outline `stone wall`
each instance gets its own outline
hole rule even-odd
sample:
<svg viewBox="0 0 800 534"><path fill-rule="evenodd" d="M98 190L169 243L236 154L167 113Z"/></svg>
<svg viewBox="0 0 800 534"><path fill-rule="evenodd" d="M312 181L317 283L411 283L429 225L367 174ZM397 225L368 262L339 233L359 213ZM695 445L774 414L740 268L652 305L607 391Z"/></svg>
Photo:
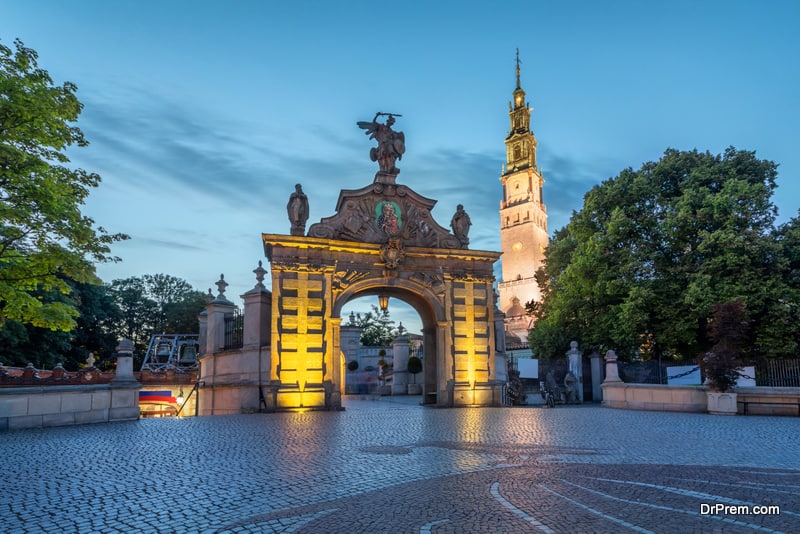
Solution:
<svg viewBox="0 0 800 534"><path fill-rule="evenodd" d="M217 415L247 413L255 412L265 408L261 403L259 392L260 384L266 400L272 401L269 385L270 355L269 347L265 347L260 351L256 349L240 349L207 354L201 357L201 370L198 409L199 415ZM259 368L262 373L259 378ZM259 356L261 361L259 366Z"/></svg>
<svg viewBox="0 0 800 534"><path fill-rule="evenodd" d="M139 386L114 386L109 384L78 386L55 386L0 388L0 430L71 425L104 422L137 420L139 416L138 397Z"/></svg>
<svg viewBox="0 0 800 534"><path fill-rule="evenodd" d="M702 386L681 386L669 385L637 384L617 382L602 384L602 405L617 408L645 410L689 412L703 413L707 411L706 389Z"/></svg>
<svg viewBox="0 0 800 534"><path fill-rule="evenodd" d="M605 356L606 366L606 377L602 385L603 405L615 408L646 410L707 413L709 409L707 394L708 388L704 386L661 385L624 383L619 378L617 366L617 358L613 350L609 350ZM779 415L800 416L800 388L788 387L737 387L731 392L737 394L737 413L745 415Z"/></svg>
<svg viewBox="0 0 800 534"><path fill-rule="evenodd" d="M116 348L116 370L108 383L85 383L78 385L69 385L75 380L95 382L101 379L105 382L108 377L93 367L94 359L91 353L86 367L77 373L67 373L59 366L51 373L38 372L30 364L19 376L7 368L2 368L0 374L11 382L1 382L5 386L0 388L0 430L72 425L78 424L137 420L139 416L138 392L142 385L135 379L132 366L133 342L124 338Z"/></svg>

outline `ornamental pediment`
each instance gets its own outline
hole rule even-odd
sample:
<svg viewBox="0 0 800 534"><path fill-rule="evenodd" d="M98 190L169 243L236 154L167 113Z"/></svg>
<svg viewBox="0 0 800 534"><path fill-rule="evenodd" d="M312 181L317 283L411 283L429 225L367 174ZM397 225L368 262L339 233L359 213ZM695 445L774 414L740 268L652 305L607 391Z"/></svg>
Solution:
<svg viewBox="0 0 800 534"><path fill-rule="evenodd" d="M422 196L406 186L376 182L368 186L357 190L341 190L335 213L310 226L308 233L309 237L332 239L378 244L385 244L391 239L398 239L402 241L403 246L438 248L466 248L458 238L434 220L430 212L437 201Z"/></svg>

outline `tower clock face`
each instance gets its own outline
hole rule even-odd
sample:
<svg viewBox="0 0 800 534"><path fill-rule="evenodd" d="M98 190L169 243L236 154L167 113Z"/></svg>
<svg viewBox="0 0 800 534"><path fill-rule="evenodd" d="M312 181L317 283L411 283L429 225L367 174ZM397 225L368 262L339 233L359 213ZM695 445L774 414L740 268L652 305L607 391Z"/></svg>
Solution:
<svg viewBox="0 0 800 534"><path fill-rule="evenodd" d="M519 240L512 245L512 250L515 252L519 252L523 249L523 245Z"/></svg>

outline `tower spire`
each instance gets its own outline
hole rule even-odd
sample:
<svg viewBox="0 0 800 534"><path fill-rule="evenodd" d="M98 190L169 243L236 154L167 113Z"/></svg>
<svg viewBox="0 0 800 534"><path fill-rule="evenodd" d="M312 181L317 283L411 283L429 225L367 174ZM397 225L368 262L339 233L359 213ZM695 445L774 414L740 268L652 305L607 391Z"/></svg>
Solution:
<svg viewBox="0 0 800 534"><path fill-rule="evenodd" d="M510 130L505 140L506 150L506 161L500 178L503 188L503 199L500 204L501 240L503 254L502 265L502 280L499 284L499 308L506 316L506 330L525 342L531 323L522 306L530 302L541 302L542 295L536 279L536 270L543 265L545 248L548 242L546 209L542 199L543 179L537 168L536 158L537 140L531 128L531 111L521 84L521 62L518 47L515 58L516 87L513 92L513 101L509 103Z"/></svg>

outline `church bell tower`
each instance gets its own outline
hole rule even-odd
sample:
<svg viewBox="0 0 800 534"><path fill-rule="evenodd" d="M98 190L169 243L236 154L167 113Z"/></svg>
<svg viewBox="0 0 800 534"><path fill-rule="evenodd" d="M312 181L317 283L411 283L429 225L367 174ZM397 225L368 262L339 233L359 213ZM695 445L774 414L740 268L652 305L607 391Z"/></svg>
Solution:
<svg viewBox="0 0 800 534"><path fill-rule="evenodd" d="M525 304L531 301L539 302L541 298L540 289L534 277L536 270L542 266L545 249L548 243L547 215L542 193L544 180L536 162L537 141L530 127L531 109L525 99L526 94L520 83L520 61L517 49L516 70L516 87L512 94L513 100L509 105L510 131L505 140L506 150L506 160L500 180L503 188L503 198L500 205L502 260L502 281L499 285L499 309L506 314L507 330L522 341L527 340L527 332L531 326L531 319L525 314Z"/></svg>

